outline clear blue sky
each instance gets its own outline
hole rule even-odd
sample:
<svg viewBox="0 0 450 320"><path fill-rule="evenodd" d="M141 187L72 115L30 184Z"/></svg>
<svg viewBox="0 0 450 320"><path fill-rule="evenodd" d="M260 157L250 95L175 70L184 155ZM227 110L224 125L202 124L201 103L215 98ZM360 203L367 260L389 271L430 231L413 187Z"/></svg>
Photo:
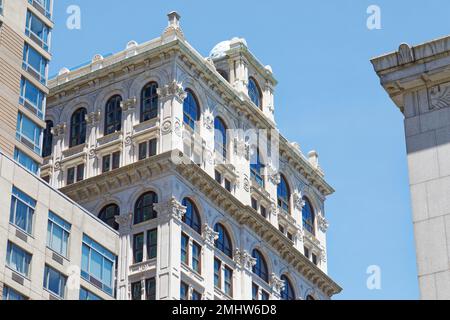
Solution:
<svg viewBox="0 0 450 320"><path fill-rule="evenodd" d="M369 61L371 57L395 50L401 42L416 44L442 36L449 32L450 3L446 0L412 1L402 0L280 1L204 1L132 0L124 1L98 0L57 0L55 4L55 27L53 39L51 74L55 74L62 67L72 67L89 60L97 53L107 54L122 50L130 39L142 42L158 37L166 26L166 13L176 9L182 16L182 27L189 42L205 57L217 42L237 36L246 38L251 51L265 64L270 64L279 82L276 93L276 118L281 131L288 139L299 142L303 151L317 150L328 181L335 187L336 193L326 202L326 213L331 226L328 233L329 273L345 290L336 299L418 299L418 291L402 116L382 89ZM371 291L366 288L366 270L369 265L380 265L382 273L382 290ZM67 7L73 4L81 6L82 30L68 30L65 26ZM366 26L367 8L371 3L381 7L382 30L369 31Z"/></svg>

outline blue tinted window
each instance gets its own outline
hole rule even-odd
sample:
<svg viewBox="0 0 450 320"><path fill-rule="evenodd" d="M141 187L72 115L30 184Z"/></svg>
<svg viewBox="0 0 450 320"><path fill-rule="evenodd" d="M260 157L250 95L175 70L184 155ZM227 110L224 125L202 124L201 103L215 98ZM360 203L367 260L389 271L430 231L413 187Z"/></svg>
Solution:
<svg viewBox="0 0 450 320"><path fill-rule="evenodd" d="M290 212L290 202L289 204L290 198L290 193L288 185L286 180L284 176L281 176L280 182L277 187L277 189L278 207L282 210L288 213Z"/></svg>
<svg viewBox="0 0 450 320"><path fill-rule="evenodd" d="M26 277L30 276L29 275L30 265L32 256L21 248L10 242L8 242L7 249L7 266L16 272Z"/></svg>
<svg viewBox="0 0 450 320"><path fill-rule="evenodd" d="M251 100L256 106L261 107L261 93L258 86L253 78L249 78L248 85L248 94Z"/></svg>
<svg viewBox="0 0 450 320"><path fill-rule="evenodd" d="M215 242L216 249L217 248L228 256L232 258L232 246L230 237L228 233L225 229L221 224L216 224L214 228L215 232L219 233L218 234L218 238Z"/></svg>
<svg viewBox="0 0 450 320"><path fill-rule="evenodd" d="M29 234L32 234L33 216L35 211L36 201L18 189L13 186L12 195L10 213L10 223Z"/></svg>
<svg viewBox="0 0 450 320"><path fill-rule="evenodd" d="M48 42L50 29L45 23L32 13L28 10L27 15L26 28L25 32L27 36L28 36L40 46L46 50L50 49L49 48L49 44Z"/></svg>
<svg viewBox="0 0 450 320"><path fill-rule="evenodd" d="M38 80L45 85L46 82L46 73L47 69L48 61L27 43L25 43L23 55L23 68L26 70Z"/></svg>
<svg viewBox="0 0 450 320"><path fill-rule="evenodd" d="M80 291L79 300L84 301L97 301L102 300L101 298L87 290L82 287L81 286Z"/></svg>
<svg viewBox="0 0 450 320"><path fill-rule="evenodd" d="M49 211L49 216L47 234L47 246L54 251L62 256L67 257L68 253L68 244L70 233L71 228L71 224L60 218L53 213Z"/></svg>
<svg viewBox="0 0 450 320"><path fill-rule="evenodd" d="M303 226L305 230L306 230L312 234L315 234L315 230L314 226L315 222L315 216L313 208L309 199L305 197L304 199L305 205L303 206L302 213Z"/></svg>
<svg viewBox="0 0 450 320"><path fill-rule="evenodd" d="M5 300L11 300L9 301L18 300L27 300L27 298L16 291L6 286L4 286L3 291L3 295L2 299ZM1 2L1 0L0 0L0 4Z"/></svg>
<svg viewBox="0 0 450 320"><path fill-rule="evenodd" d="M45 266L44 279L44 288L46 289L57 296L61 298L64 298L67 279L67 277L66 277L56 270L48 266Z"/></svg>
<svg viewBox="0 0 450 320"><path fill-rule="evenodd" d="M198 103L194 95L191 90L186 90L187 95L184 101L183 105L184 123L190 127L194 130L196 129L196 122L199 121L200 116L200 112L199 108Z"/></svg>
<svg viewBox="0 0 450 320"><path fill-rule="evenodd" d="M201 234L201 225L200 216L198 211L195 205L190 199L186 198L182 200L182 205L186 207L186 213L184 214L182 219L184 223L191 227L194 230L198 233Z"/></svg>
<svg viewBox="0 0 450 320"><path fill-rule="evenodd" d="M253 267L253 273L255 274L266 282L270 281L269 280L267 264L264 258L261 253L257 250L253 250L252 256L255 260L256 258L256 263Z"/></svg>
<svg viewBox="0 0 450 320"><path fill-rule="evenodd" d="M263 175L265 166L262 162L262 160L259 149L256 149L256 152L253 153L251 157L250 162L250 168L251 178L259 185L263 187L264 187L264 182Z"/></svg>
<svg viewBox="0 0 450 320"><path fill-rule="evenodd" d="M284 281L284 285L285 284L283 289L281 292L281 298L284 300L294 300L296 299L294 289L291 282L290 281L284 274L282 277L281 275L281 280Z"/></svg>
<svg viewBox="0 0 450 320"><path fill-rule="evenodd" d="M227 157L227 140L226 127L223 121L223 120L218 117L216 117L214 122L215 132L214 136L215 140L215 149L225 160Z"/></svg>
<svg viewBox="0 0 450 320"><path fill-rule="evenodd" d="M21 92L19 102L32 112L36 114L39 118L43 119L44 108L45 102L45 94L29 81L22 77L21 82Z"/></svg>
<svg viewBox="0 0 450 320"><path fill-rule="evenodd" d="M158 114L158 93L157 95L158 83L152 82L145 86L142 90L141 95L141 100L140 121L143 122L152 119L156 118Z"/></svg>
<svg viewBox="0 0 450 320"><path fill-rule="evenodd" d="M115 257L112 253L86 235L83 236L82 259L82 269L81 276L86 280L101 288L105 292L111 296L113 293L113 278L112 276Z"/></svg>
<svg viewBox="0 0 450 320"><path fill-rule="evenodd" d="M41 155L41 137L42 129L35 123L23 114L19 112L17 117L16 138L32 150L39 155Z"/></svg>
<svg viewBox="0 0 450 320"><path fill-rule="evenodd" d="M39 170L39 164L23 152L16 148L15 147L14 156L14 160L21 164L23 166L31 172L35 174L38 174Z"/></svg>

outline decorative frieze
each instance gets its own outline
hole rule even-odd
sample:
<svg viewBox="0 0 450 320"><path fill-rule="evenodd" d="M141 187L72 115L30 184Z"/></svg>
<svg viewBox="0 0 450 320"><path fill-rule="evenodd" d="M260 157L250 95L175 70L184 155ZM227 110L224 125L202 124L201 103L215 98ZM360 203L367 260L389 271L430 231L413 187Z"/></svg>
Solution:
<svg viewBox="0 0 450 320"><path fill-rule="evenodd" d="M429 90L429 109L432 110L445 108L450 106L450 83L445 83L447 84L443 84L432 87Z"/></svg>

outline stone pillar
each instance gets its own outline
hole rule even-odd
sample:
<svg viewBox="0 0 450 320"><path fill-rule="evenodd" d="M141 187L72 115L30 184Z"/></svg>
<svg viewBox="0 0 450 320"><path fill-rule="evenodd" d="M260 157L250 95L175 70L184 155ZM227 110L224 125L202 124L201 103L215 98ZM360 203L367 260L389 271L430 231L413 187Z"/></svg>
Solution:
<svg viewBox="0 0 450 320"><path fill-rule="evenodd" d="M183 150L182 130L183 116L183 102L186 96L184 90L181 85L174 80L173 82L158 89L158 94L161 105L161 135L160 139L161 151L162 153L176 149Z"/></svg>
<svg viewBox="0 0 450 320"><path fill-rule="evenodd" d="M156 276L157 281L156 286L157 292L156 296L157 300L179 300L180 296L181 248L181 230L182 218L186 210L173 196L167 202L155 204L155 209L159 216L158 239L158 254Z"/></svg>
<svg viewBox="0 0 450 320"><path fill-rule="evenodd" d="M63 186L63 175L60 166L60 161L62 158L62 152L64 148L65 141L66 127L66 122L56 126L52 128L51 132L53 136L53 140L54 142L51 162L52 162L53 166L50 177L50 185L54 186L55 188L59 188Z"/></svg>
<svg viewBox="0 0 450 320"><path fill-rule="evenodd" d="M122 129L124 139L123 140L121 160L121 166L125 166L134 162L135 160L133 157L134 154L132 137L133 131L135 108L137 101L137 97L133 97L121 103L123 120Z"/></svg>
<svg viewBox="0 0 450 320"><path fill-rule="evenodd" d="M204 241L202 262L203 268L203 272L205 279L205 285L204 300L214 300L214 288L215 290L214 281L214 261L215 241L218 237L218 233L213 230L208 224L204 224L202 233Z"/></svg>
<svg viewBox="0 0 450 320"><path fill-rule="evenodd" d="M274 110L275 112L274 103L274 88L273 84L268 81L267 81L264 88L262 95L263 95L263 100L262 102L264 115L265 114L270 120L274 121ZM267 71L267 66L266 69Z"/></svg>
<svg viewBox="0 0 450 320"><path fill-rule="evenodd" d="M230 51L235 51L236 53L230 56L230 61L229 59L230 67L230 82L238 92L248 94L248 68L247 63L239 52L242 48L246 47L245 40L237 38L233 38L230 43Z"/></svg>
<svg viewBox="0 0 450 320"><path fill-rule="evenodd" d="M284 288L285 284L286 283L279 278L278 278L275 273L272 273L270 281L270 284L272 288L272 291L271 300L281 300L281 292Z"/></svg>
<svg viewBox="0 0 450 320"><path fill-rule="evenodd" d="M96 149L98 134L99 126L98 126L101 116L100 110L96 111L86 115L86 127L87 125L86 132L87 135L86 140L86 144L89 151L88 156L85 163L86 168L85 169L85 178L88 178L97 175L99 167L99 160L96 155Z"/></svg>
<svg viewBox="0 0 450 320"><path fill-rule="evenodd" d="M133 213L121 215L116 217L116 221L119 225L120 238L119 257L117 269L117 300L129 300L128 291L129 293L128 283L129 257L131 253L131 235L132 221Z"/></svg>
<svg viewBox="0 0 450 320"><path fill-rule="evenodd" d="M252 281L253 275L253 267L256 263L256 259L255 259L246 251L242 251L236 248L234 259L238 267L240 275L240 284L241 288L240 292L240 296L237 295L237 292L235 292L235 298L239 300L252 300L252 287L253 279Z"/></svg>

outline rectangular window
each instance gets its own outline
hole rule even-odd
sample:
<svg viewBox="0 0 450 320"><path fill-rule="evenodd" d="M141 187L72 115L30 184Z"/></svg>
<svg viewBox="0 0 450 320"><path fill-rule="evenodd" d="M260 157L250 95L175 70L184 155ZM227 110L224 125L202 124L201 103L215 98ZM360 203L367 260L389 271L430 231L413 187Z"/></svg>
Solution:
<svg viewBox="0 0 450 320"><path fill-rule="evenodd" d="M38 163L31 158L23 152L16 148L15 147L14 154L14 160L19 163L28 170L33 173L37 175L39 171L39 167Z"/></svg>
<svg viewBox="0 0 450 320"><path fill-rule="evenodd" d="M81 277L94 285L111 296L113 293L113 279L114 265L116 258L112 253L86 235L83 235L83 237L81 271Z"/></svg>
<svg viewBox="0 0 450 320"><path fill-rule="evenodd" d="M103 156L102 161L102 173L105 173L110 171L111 157L110 155L105 155L107 156Z"/></svg>
<svg viewBox="0 0 450 320"><path fill-rule="evenodd" d="M188 300L189 298L188 293L189 295L189 286L186 284L182 282L180 284L180 300Z"/></svg>
<svg viewBox="0 0 450 320"><path fill-rule="evenodd" d="M79 182L83 180L84 180L84 164L81 164L77 166L77 182Z"/></svg>
<svg viewBox="0 0 450 320"><path fill-rule="evenodd" d="M252 198L251 201L251 205L253 209L257 211L258 207L258 204L256 199Z"/></svg>
<svg viewBox="0 0 450 320"><path fill-rule="evenodd" d="M265 207L261 206L260 208L260 212L263 217L266 218L267 218L267 212Z"/></svg>
<svg viewBox="0 0 450 320"><path fill-rule="evenodd" d="M191 300L195 301L199 301L202 300L202 295L198 292L195 290L194 291L193 289L192 294Z"/></svg>
<svg viewBox="0 0 450 320"><path fill-rule="evenodd" d="M155 278L149 278L151 279L147 279L145 283L146 289L146 300L156 300L156 283Z"/></svg>
<svg viewBox="0 0 450 320"><path fill-rule="evenodd" d="M26 27L25 34L29 37L41 47L48 52L49 49L49 42L50 28L40 19L31 12L27 10L27 14Z"/></svg>
<svg viewBox="0 0 450 320"><path fill-rule="evenodd" d="M147 142L146 142L139 144L139 160L142 160L147 158Z"/></svg>
<svg viewBox="0 0 450 320"><path fill-rule="evenodd" d="M197 273L201 274L201 246L198 244L194 242L192 248L192 267Z"/></svg>
<svg viewBox="0 0 450 320"><path fill-rule="evenodd" d="M232 280L233 271L228 267L225 267L224 270L224 291L228 296L232 297L233 293L233 289Z"/></svg>
<svg viewBox="0 0 450 320"><path fill-rule="evenodd" d="M310 253L308 248L306 247L304 247L304 254L308 259L310 257Z"/></svg>
<svg viewBox="0 0 450 320"><path fill-rule="evenodd" d="M255 284L253 282L252 287L252 300L259 300L259 287Z"/></svg>
<svg viewBox="0 0 450 320"><path fill-rule="evenodd" d="M44 119L44 110L46 98L45 94L29 81L23 77L21 79L21 89L20 94L19 103L31 111L39 117L39 118Z"/></svg>
<svg viewBox="0 0 450 320"><path fill-rule="evenodd" d="M6 301L7 300L12 301L27 300L27 298L21 294L14 290L6 286L4 286L3 289L3 295L2 300ZM0 1L1 3L1 0Z"/></svg>
<svg viewBox="0 0 450 320"><path fill-rule="evenodd" d="M61 298L64 298L67 279L67 277L66 277L56 270L46 265L45 267L44 278L44 288L46 289L57 296Z"/></svg>
<svg viewBox="0 0 450 320"><path fill-rule="evenodd" d="M133 260L135 264L143 261L143 251L144 239L144 235L143 233L139 233L141 234L134 235L133 242Z"/></svg>
<svg viewBox="0 0 450 320"><path fill-rule="evenodd" d="M216 288L221 289L221 261L217 259L215 259L214 262L214 284Z"/></svg>
<svg viewBox="0 0 450 320"><path fill-rule="evenodd" d="M32 150L40 156L41 154L41 141L42 129L35 123L27 117L20 112L19 111L17 118L16 135L16 139Z"/></svg>
<svg viewBox="0 0 450 320"><path fill-rule="evenodd" d="M262 291L261 294L261 300L266 301L270 299L270 297L269 293L265 292L267 291Z"/></svg>
<svg viewBox="0 0 450 320"><path fill-rule="evenodd" d="M47 246L52 250L64 257L68 257L68 244L70 233L71 228L71 224L62 219L50 211L49 214L48 226L47 235Z"/></svg>
<svg viewBox="0 0 450 320"><path fill-rule="evenodd" d="M287 235L288 239L291 241L293 241L293 235L292 234L288 232Z"/></svg>
<svg viewBox="0 0 450 320"><path fill-rule="evenodd" d="M189 244L189 239L186 235L182 234L181 239L181 261L187 265L189 264L188 248Z"/></svg>
<svg viewBox="0 0 450 320"><path fill-rule="evenodd" d="M147 259L153 259L157 257L157 229L155 229L147 232Z"/></svg>
<svg viewBox="0 0 450 320"><path fill-rule="evenodd" d="M157 153L157 139L151 139L149 142L149 157L155 156Z"/></svg>
<svg viewBox="0 0 450 320"><path fill-rule="evenodd" d="M140 281L131 284L132 300L142 300L142 286Z"/></svg>
<svg viewBox="0 0 450 320"><path fill-rule="evenodd" d="M225 185L225 189L229 192L230 192L232 191L231 182L227 179L224 180Z"/></svg>
<svg viewBox="0 0 450 320"><path fill-rule="evenodd" d="M15 187L13 187L12 192L12 196L10 212L10 223L14 225L18 228L22 230L31 235L32 233L33 221L33 217L35 210L36 205L36 201Z"/></svg>
<svg viewBox="0 0 450 320"><path fill-rule="evenodd" d="M316 255L314 254L312 254L312 261L316 266L318 264L318 260Z"/></svg>
<svg viewBox="0 0 450 320"><path fill-rule="evenodd" d="M75 181L75 167L70 167L72 168L68 168L67 173L67 183L65 184L69 185L73 184Z"/></svg>
<svg viewBox="0 0 450 320"><path fill-rule="evenodd" d="M29 3L33 5L36 9L50 19L51 18L51 14L50 9L51 9L50 2L52 0L28 0Z"/></svg>
<svg viewBox="0 0 450 320"><path fill-rule="evenodd" d="M120 158L121 154L118 150L118 152L113 153L112 158L112 170L118 169L120 166Z"/></svg>
<svg viewBox="0 0 450 320"><path fill-rule="evenodd" d="M98 301L102 300L101 298L87 290L82 287L81 286L80 291L79 300L84 301Z"/></svg>
<svg viewBox="0 0 450 320"><path fill-rule="evenodd" d="M285 232L285 228L281 225L279 225L279 231L284 234Z"/></svg>
<svg viewBox="0 0 450 320"><path fill-rule="evenodd" d="M219 185L222 181L222 176L220 172L216 171L215 172L215 179L217 183L218 181Z"/></svg>
<svg viewBox="0 0 450 320"><path fill-rule="evenodd" d="M32 255L28 253L16 245L8 241L7 250L7 266L16 272L26 277L29 277L29 272Z"/></svg>
<svg viewBox="0 0 450 320"><path fill-rule="evenodd" d="M24 46L22 68L25 70L38 80L43 84L47 84L46 83L48 60L46 59L39 53L34 49L26 42Z"/></svg>

